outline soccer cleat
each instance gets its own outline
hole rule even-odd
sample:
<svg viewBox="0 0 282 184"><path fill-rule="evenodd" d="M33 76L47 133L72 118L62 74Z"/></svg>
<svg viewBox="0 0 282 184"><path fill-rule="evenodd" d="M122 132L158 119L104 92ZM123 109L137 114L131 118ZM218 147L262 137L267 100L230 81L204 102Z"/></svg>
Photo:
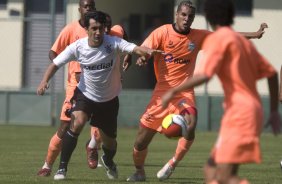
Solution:
<svg viewBox="0 0 282 184"><path fill-rule="evenodd" d="M282 161L281 159L280 164L281 170L282 168Z"/></svg>
<svg viewBox="0 0 282 184"><path fill-rule="evenodd" d="M50 176L51 172L51 169L49 168L42 168L38 171L37 175L39 176L46 177Z"/></svg>
<svg viewBox="0 0 282 184"><path fill-rule="evenodd" d="M116 165L113 161L108 161L106 160L104 155L102 155L101 158L102 163L106 170L108 178L111 179L117 179L118 177L118 173Z"/></svg>
<svg viewBox="0 0 282 184"><path fill-rule="evenodd" d="M98 164L98 150L95 148L89 148L86 144L87 159L89 168L94 169L96 169Z"/></svg>
<svg viewBox="0 0 282 184"><path fill-rule="evenodd" d="M159 171L157 174L157 178L161 181L168 179L173 172L175 168L176 167L172 166L169 162L167 163L166 163L164 167L160 170Z"/></svg>
<svg viewBox="0 0 282 184"><path fill-rule="evenodd" d="M132 175L129 177L128 177L126 181L129 182L142 182L146 181L146 178L145 171L143 170L139 171L137 171Z"/></svg>
<svg viewBox="0 0 282 184"><path fill-rule="evenodd" d="M62 180L66 179L66 172L68 172L64 169L59 169L54 176L54 180Z"/></svg>

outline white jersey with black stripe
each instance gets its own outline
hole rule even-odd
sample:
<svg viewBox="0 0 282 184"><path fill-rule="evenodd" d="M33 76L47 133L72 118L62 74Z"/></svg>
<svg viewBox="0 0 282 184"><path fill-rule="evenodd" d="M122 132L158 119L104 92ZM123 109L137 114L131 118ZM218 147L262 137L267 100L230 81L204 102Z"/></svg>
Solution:
<svg viewBox="0 0 282 184"><path fill-rule="evenodd" d="M110 100L120 94L121 88L121 78L118 64L120 53L132 53L136 45L132 43L126 41L117 37L113 37L108 35L104 35L104 39L102 45L96 48L90 47L88 44L88 38L83 38L78 40L70 45L60 54L53 60L54 64L60 67L65 64L71 61L75 60L80 63L81 68L82 72L80 77L80 81L78 87L87 98L96 102L105 102Z"/></svg>

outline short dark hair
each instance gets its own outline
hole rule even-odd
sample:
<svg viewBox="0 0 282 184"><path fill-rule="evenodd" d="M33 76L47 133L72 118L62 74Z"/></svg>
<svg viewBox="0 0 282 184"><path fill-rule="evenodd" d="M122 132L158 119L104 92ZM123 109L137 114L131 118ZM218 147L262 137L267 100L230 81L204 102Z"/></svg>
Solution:
<svg viewBox="0 0 282 184"><path fill-rule="evenodd" d="M193 7L193 3L189 0L187 1L181 1L178 6L177 8L177 12L179 12L182 6L186 6L193 9L196 9L194 5Z"/></svg>
<svg viewBox="0 0 282 184"><path fill-rule="evenodd" d="M234 5L232 0L205 0L204 9L206 20L212 25L230 26L231 25L233 24L233 19L235 14L235 10Z"/></svg>
<svg viewBox="0 0 282 184"><path fill-rule="evenodd" d="M83 2L86 0L80 0L79 2L79 6L83 6ZM96 9L96 5L94 0L92 0L93 4L92 3L93 7L91 8Z"/></svg>
<svg viewBox="0 0 282 184"><path fill-rule="evenodd" d="M100 11L96 11L92 12L88 12L85 14L85 18L84 23L85 27L88 28L90 24L89 22L91 18L92 19L93 19L98 22L104 25L105 25L106 21L106 18L105 13L104 13Z"/></svg>

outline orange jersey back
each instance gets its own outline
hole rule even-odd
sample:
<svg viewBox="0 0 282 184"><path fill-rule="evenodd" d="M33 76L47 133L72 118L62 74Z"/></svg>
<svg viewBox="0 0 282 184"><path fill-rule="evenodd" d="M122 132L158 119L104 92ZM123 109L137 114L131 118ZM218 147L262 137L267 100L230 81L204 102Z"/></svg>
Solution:
<svg viewBox="0 0 282 184"><path fill-rule="evenodd" d="M146 39L142 45L150 48L155 49L163 50L165 53L165 55L158 55L154 57L154 65L155 73L157 80L155 91L160 95L168 89L177 86L183 82L187 78L192 77L194 72L196 59L198 53L201 49L203 41L210 32L205 30L191 29L189 34L181 34L175 31L172 24L168 24L160 27L154 30ZM189 89L187 93L193 93L193 89Z"/></svg>
<svg viewBox="0 0 282 184"><path fill-rule="evenodd" d="M123 28L119 25L114 25L111 29L110 33L108 33L112 36L116 36L120 38L123 38L124 36L124 32Z"/></svg>
<svg viewBox="0 0 282 184"><path fill-rule="evenodd" d="M79 39L87 36L87 32L86 31L79 23L79 21L75 21L65 26L63 30L60 33L52 47L51 50L59 54L69 45ZM77 82L75 77L75 73L80 72L81 72L80 66L78 62L73 61L68 63L68 70L67 89L70 87L72 88L77 86Z"/></svg>
<svg viewBox="0 0 282 184"><path fill-rule="evenodd" d="M224 27L219 29L206 39L203 47L204 55L200 63L197 73L203 73L210 77L215 74L219 77L223 87L225 95L224 105L225 107L225 114L222 123L230 123L234 126L236 126L235 130L254 135L261 132L260 131L262 120L261 116L262 112L262 108L259 96L256 87L256 81L261 78L270 76L276 73L275 69L270 64L255 48L251 42L243 37L239 34L234 32L230 27ZM226 126L227 127L226 132L231 125Z"/></svg>

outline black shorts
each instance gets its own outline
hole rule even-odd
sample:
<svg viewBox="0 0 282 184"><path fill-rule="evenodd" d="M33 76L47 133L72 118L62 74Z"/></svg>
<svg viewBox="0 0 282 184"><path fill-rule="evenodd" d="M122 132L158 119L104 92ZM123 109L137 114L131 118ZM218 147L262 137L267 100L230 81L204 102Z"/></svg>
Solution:
<svg viewBox="0 0 282 184"><path fill-rule="evenodd" d="M111 100L106 102L96 102L89 99L77 88L76 88L74 92L74 96L75 104L73 111L82 111L86 113L87 113L88 117L91 117L90 124L93 126L97 127L103 131L106 135L112 138L116 138L117 134L117 119L119 107L119 100L118 96L117 96Z"/></svg>

